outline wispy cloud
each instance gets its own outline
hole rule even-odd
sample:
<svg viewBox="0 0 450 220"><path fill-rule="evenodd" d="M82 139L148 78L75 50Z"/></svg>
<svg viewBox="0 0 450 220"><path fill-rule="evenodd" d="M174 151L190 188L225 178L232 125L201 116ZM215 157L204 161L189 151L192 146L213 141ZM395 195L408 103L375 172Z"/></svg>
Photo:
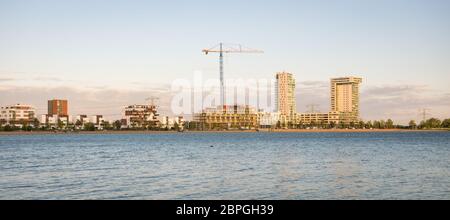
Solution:
<svg viewBox="0 0 450 220"><path fill-rule="evenodd" d="M329 82L325 81L301 81L297 83L299 84L299 86L303 88L324 88L329 86L330 85Z"/></svg>
<svg viewBox="0 0 450 220"><path fill-rule="evenodd" d="M12 78L0 78L0 82L4 82L16 80Z"/></svg>
<svg viewBox="0 0 450 220"><path fill-rule="evenodd" d="M361 112L364 117L369 119L392 118L404 123L411 119L416 120L420 120L419 109L426 108L430 109L431 116L443 118L450 117L450 93L440 91L436 91L424 85L390 85L386 86L378 86L368 88L361 93Z"/></svg>
<svg viewBox="0 0 450 220"><path fill-rule="evenodd" d="M144 104L149 102L145 99L151 96L160 97L157 103L160 107L161 114L171 115L170 106L170 102L173 95L170 90L153 88L138 90L130 90L98 89L81 89L69 87L57 87L53 88L37 87L20 87L10 86L0 89L0 105L5 105L17 103L25 103L34 105L37 108L38 114L46 114L47 100L56 98L69 100L69 113L73 115L80 114L101 114L108 118L113 119L120 118L122 109L124 106L132 104Z"/></svg>
<svg viewBox="0 0 450 220"><path fill-rule="evenodd" d="M419 109L426 108L430 109L430 116L442 118L450 118L450 93L432 89L428 85L400 84L398 85L390 85L362 86L361 90L360 101L361 115L364 120L375 120L391 118L400 123L406 123L410 120L420 120ZM312 104L317 105L320 111L325 112L330 110L330 86L328 81L307 81L305 82L298 82L296 97L297 99L297 109L302 112L310 110L306 106Z"/></svg>
<svg viewBox="0 0 450 220"><path fill-rule="evenodd" d="M386 97L387 98L398 97L402 97L414 95L418 95L423 94L428 92L432 92L432 91L428 86L424 85L388 85L386 86L376 86L370 87L364 90L363 91L364 96L365 95L367 99L374 98Z"/></svg>
<svg viewBox="0 0 450 220"><path fill-rule="evenodd" d="M155 85L145 83L132 90L125 88L113 88L105 86L86 86L82 88L65 86L55 87L5 86L0 87L0 105L14 104L18 102L31 104L38 108L38 114L44 114L46 110L47 100L54 98L69 99L70 114L101 114L111 119L121 118L122 107L131 104L142 104L147 103L146 98L153 96L160 98L157 103L160 107L160 112L165 115L172 115L170 104L174 94L171 90L169 85ZM434 90L425 85L390 85L368 86L363 85L360 98L361 104L361 115L364 120L386 119L391 118L400 123L406 123L412 119L419 120L419 108L426 108L430 109L431 116L442 118L450 118L450 93ZM307 105L313 104L319 105L316 109L325 112L330 110L329 96L329 81L308 81L297 83L297 111L304 112L308 110Z"/></svg>
<svg viewBox="0 0 450 220"><path fill-rule="evenodd" d="M55 77L39 76L37 77L33 77L32 80L35 81L50 81L63 82L63 81L67 82L67 80L61 78Z"/></svg>

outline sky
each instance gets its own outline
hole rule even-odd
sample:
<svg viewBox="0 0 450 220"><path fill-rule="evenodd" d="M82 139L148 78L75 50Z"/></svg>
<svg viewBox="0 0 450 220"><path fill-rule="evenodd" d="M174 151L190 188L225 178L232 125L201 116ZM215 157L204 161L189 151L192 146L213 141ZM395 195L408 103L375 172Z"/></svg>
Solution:
<svg viewBox="0 0 450 220"><path fill-rule="evenodd" d="M419 109L427 108L431 117L450 118L450 29L450 0L334 0L296 1L282 0L275 1L237 0L219 1L193 0L189 1L175 0L160 1L126 0L0 0L0 106L18 103L35 104L39 113L45 114L47 98L69 98L70 114L101 114L113 118L120 117L122 105L146 102L145 98L152 96L161 96L160 103L162 112L170 115L170 85L175 79L192 79L194 71L202 71L206 77L218 78L218 57L214 54L206 56L201 53L202 49L211 47L220 42L241 44L251 48L264 50L265 54L230 54L225 57L225 78L272 79L277 71L288 71L294 73L297 83L297 111L305 111L308 104L320 104L320 111L329 111L329 81L331 77L354 75L364 79L361 89L361 116L366 120L391 118L404 124L411 119L419 120Z"/></svg>

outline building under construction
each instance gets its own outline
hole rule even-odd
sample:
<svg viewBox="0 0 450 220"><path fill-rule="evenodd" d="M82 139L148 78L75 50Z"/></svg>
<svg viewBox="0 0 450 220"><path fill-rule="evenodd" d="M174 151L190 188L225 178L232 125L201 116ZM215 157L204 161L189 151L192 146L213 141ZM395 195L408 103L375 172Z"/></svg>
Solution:
<svg viewBox="0 0 450 220"><path fill-rule="evenodd" d="M240 129L242 130L255 129L259 127L259 122L258 115L257 111L253 108L249 106L245 106L235 105L229 106L225 105L214 108L208 108L204 110L200 113L194 114L194 122L190 126L191 130L193 128L199 130L225 130Z"/></svg>
<svg viewBox="0 0 450 220"><path fill-rule="evenodd" d="M122 127L131 128L147 128L158 127L160 122L159 121L157 117L159 114L157 113L157 109L155 105L129 105L131 106L126 106L123 111Z"/></svg>

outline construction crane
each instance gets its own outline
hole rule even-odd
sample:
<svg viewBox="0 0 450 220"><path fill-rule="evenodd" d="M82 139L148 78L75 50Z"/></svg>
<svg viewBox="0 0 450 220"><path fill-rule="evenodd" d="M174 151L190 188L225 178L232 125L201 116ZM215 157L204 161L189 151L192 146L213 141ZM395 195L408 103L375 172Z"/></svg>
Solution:
<svg viewBox="0 0 450 220"><path fill-rule="evenodd" d="M209 49L204 49L201 51L207 55L210 53L219 53L219 59L220 69L219 67L220 75L220 88L221 104L223 107L226 103L225 96L224 73L224 66L223 57L224 53L264 53L263 51L254 49L246 48L239 44L229 44L219 43L219 44Z"/></svg>

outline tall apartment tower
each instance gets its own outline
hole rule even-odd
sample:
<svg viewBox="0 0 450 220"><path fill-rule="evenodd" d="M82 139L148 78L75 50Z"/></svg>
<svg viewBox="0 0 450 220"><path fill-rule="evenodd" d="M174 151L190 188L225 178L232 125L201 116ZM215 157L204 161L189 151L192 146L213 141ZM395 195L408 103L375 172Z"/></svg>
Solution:
<svg viewBox="0 0 450 220"><path fill-rule="evenodd" d="M68 101L66 100L59 100L53 99L55 100L49 100L48 103L48 115L69 116L68 115Z"/></svg>
<svg viewBox="0 0 450 220"><path fill-rule="evenodd" d="M359 86L362 82L362 78L350 76L350 77L331 78L331 111L346 113L350 116L352 116L356 121L359 117Z"/></svg>
<svg viewBox="0 0 450 220"><path fill-rule="evenodd" d="M284 72L276 73L276 80L275 97L276 111L281 113L281 114L289 116L293 116L296 112L296 108L295 89L296 85L295 84L295 79L291 73Z"/></svg>

